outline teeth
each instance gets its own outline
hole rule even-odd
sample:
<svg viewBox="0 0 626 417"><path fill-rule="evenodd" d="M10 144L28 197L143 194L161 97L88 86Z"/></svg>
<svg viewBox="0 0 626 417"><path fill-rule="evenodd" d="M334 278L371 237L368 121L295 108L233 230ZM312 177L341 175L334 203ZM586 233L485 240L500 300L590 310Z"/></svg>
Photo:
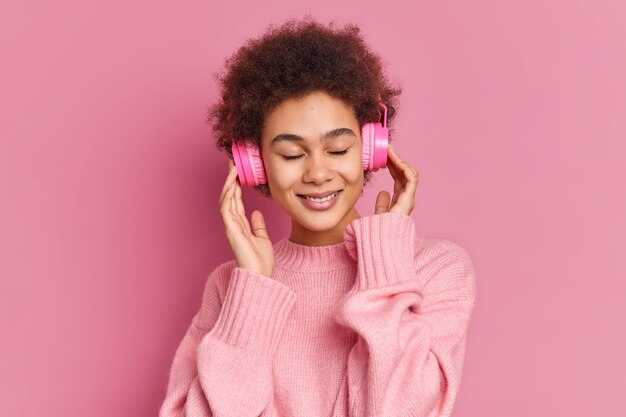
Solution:
<svg viewBox="0 0 626 417"><path fill-rule="evenodd" d="M338 194L336 193L333 194L323 198L316 198L305 196L305 198L316 202L324 202L329 200L333 198Z"/></svg>

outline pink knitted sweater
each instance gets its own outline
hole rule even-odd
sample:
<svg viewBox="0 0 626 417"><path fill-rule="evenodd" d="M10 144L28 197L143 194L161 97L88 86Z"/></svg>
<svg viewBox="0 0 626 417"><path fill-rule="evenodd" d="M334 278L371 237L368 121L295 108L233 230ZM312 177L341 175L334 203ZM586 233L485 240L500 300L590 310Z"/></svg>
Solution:
<svg viewBox="0 0 626 417"><path fill-rule="evenodd" d="M160 410L160 416L219 417L421 417L450 416L460 387L469 321L475 301L475 280L473 264L466 250L458 244L444 239L417 238L413 218L400 213L386 212L356 219L345 229L343 243L324 246L303 246L285 238L274 243L275 265L271 278L237 267L234 260L219 265L208 278L200 307L177 350L171 368L166 396Z"/></svg>

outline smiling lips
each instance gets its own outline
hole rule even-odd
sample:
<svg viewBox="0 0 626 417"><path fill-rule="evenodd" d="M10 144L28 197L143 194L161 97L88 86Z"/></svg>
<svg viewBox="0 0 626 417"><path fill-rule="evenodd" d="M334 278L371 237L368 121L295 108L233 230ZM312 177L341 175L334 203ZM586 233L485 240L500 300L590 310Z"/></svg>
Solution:
<svg viewBox="0 0 626 417"><path fill-rule="evenodd" d="M325 195L325 197L322 197L321 200L315 199L309 195L298 195L299 198L304 205L309 208L315 210L324 210L329 209L334 206L338 198L338 194L340 194L341 190L335 192L325 193L321 193L317 195Z"/></svg>
<svg viewBox="0 0 626 417"><path fill-rule="evenodd" d="M309 197L318 198L322 198L338 192L342 190L332 190L334 191L330 191L322 193L302 194L298 194L298 196Z"/></svg>

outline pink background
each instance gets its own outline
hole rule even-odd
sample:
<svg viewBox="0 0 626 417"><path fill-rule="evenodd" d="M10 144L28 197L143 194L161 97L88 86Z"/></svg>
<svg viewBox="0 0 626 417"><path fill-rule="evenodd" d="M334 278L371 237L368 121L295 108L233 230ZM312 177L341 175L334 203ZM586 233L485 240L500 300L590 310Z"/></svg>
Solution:
<svg viewBox="0 0 626 417"><path fill-rule="evenodd" d="M87 2L63 0L56 2L4 2L0 8L0 110L2 205L0 219L0 355L2 416L154 416L161 405L174 352L199 306L205 279L217 264L232 258L216 204L228 162L215 148L205 111L218 95L213 75L242 42L288 17L312 13L322 21L358 22L371 46L384 57L392 78L404 86L394 143L399 154L420 171L414 216L420 236L450 238L466 247L475 261L478 289L477 304L471 327L457 416L622 416L626 371L624 253L626 98L626 4L616 1L454 1L404 2L385 7L379 1L317 1L301 5L286 1L248 2ZM247 188L244 194L248 214L255 207L265 212L272 240L288 235L289 221L272 203ZM393 190L388 170L378 172L359 205L361 215L371 215L377 190Z"/></svg>

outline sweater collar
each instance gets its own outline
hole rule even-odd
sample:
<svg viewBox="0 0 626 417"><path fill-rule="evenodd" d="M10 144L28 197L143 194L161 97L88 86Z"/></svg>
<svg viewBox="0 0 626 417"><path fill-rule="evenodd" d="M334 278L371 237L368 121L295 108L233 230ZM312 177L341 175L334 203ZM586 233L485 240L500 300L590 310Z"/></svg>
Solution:
<svg viewBox="0 0 626 417"><path fill-rule="evenodd" d="M283 238L274 244L275 265L283 269L298 271L325 271L338 269L356 264L356 262L350 255L346 247L345 242L329 245L317 246L309 246L296 243L291 241L287 238Z"/></svg>

